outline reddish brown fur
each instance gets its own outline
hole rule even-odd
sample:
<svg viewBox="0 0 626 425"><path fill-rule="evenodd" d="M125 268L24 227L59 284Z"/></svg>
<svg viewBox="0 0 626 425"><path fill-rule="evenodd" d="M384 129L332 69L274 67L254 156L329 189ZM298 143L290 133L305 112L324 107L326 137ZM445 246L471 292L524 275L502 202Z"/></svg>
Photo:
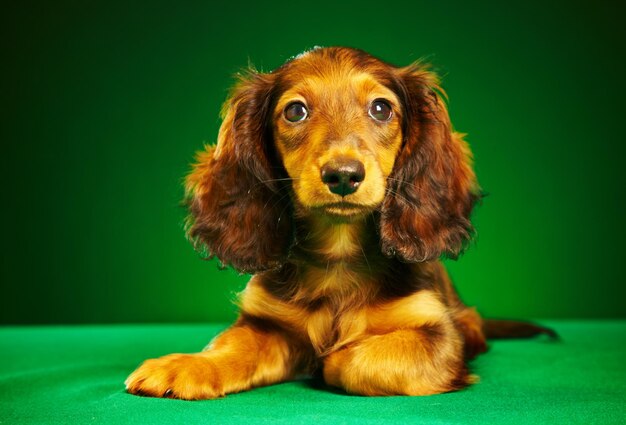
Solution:
<svg viewBox="0 0 626 425"><path fill-rule="evenodd" d="M401 72L408 124L406 130L404 151L399 155L398 162L389 182L390 188L397 196L386 197L381 209L381 235L383 251L407 261L424 261L436 259L443 253L456 258L473 231L469 218L471 210L478 196L478 190L474 174L471 168L469 148L458 133L453 133L445 104L436 93L441 91L433 74L416 67L410 67Z"/></svg>
<svg viewBox="0 0 626 425"><path fill-rule="evenodd" d="M255 273L240 298L241 316L235 325L216 338L204 352L191 355L172 355L145 362L126 382L129 393L190 399L211 398L289 379L296 374L321 372L327 383L352 393L367 395L426 395L459 389L473 381L466 368L466 359L487 350L480 316L459 299L439 259L441 255L457 256L473 233L469 217L479 191L471 165L469 149L459 134L453 132L436 76L423 66L393 67L359 50L343 48L316 49L290 61L270 74L252 73L241 80L226 103L217 147L206 147L186 182L191 215L187 232L199 247L241 271ZM321 164L341 158L357 159L365 165L365 179L357 191L342 198L330 192L319 177ZM375 122L367 113L367 106L376 98L386 98L394 112L388 123ZM311 116L296 125L282 118L285 106L296 99L306 104Z"/></svg>

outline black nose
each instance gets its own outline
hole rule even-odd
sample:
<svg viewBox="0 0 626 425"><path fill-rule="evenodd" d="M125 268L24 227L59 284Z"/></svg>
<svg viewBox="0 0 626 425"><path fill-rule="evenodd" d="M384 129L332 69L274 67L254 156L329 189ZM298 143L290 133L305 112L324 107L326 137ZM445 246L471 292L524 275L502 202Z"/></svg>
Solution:
<svg viewBox="0 0 626 425"><path fill-rule="evenodd" d="M356 192L361 183L365 177L365 171L364 166L360 161L352 159L346 159L327 163L321 167L321 176L322 182L326 184L331 192L342 197Z"/></svg>

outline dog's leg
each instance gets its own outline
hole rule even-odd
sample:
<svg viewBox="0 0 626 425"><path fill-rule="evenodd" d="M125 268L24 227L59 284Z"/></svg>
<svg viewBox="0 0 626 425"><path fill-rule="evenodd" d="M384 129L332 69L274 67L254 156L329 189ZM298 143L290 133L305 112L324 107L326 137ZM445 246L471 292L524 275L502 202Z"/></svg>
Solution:
<svg viewBox="0 0 626 425"><path fill-rule="evenodd" d="M464 339L464 351L467 359L472 359L478 355L487 351L488 347L487 348L486 338L483 331L483 321L481 317L478 313L475 308L472 308L463 306L463 307L454 312L452 316L455 323L459 329Z"/></svg>
<svg viewBox="0 0 626 425"><path fill-rule="evenodd" d="M471 383L472 379L468 374L464 364L461 341L456 331L449 325L425 325L414 329L401 329L385 334L368 336L328 356L324 362L324 379L328 384L345 389L349 393L364 395L424 395L440 393L459 389Z"/></svg>
<svg viewBox="0 0 626 425"><path fill-rule="evenodd" d="M440 291L451 311L451 317L463 337L464 343L464 351L467 359L471 359L482 353L486 352L488 348L486 342L486 338L483 329L483 321L475 308L466 306L460 298L458 293L443 264L439 262L434 266L436 271L436 282Z"/></svg>
<svg viewBox="0 0 626 425"><path fill-rule="evenodd" d="M216 338L205 351L194 354L172 354L156 359L148 360L129 376L126 382L127 391L134 394L158 397L166 397L186 399L208 399L220 397L226 394L242 391L253 387L279 382L289 378L293 372L293 363L291 350L284 336L279 330L256 325L241 319L237 324L227 330Z"/></svg>

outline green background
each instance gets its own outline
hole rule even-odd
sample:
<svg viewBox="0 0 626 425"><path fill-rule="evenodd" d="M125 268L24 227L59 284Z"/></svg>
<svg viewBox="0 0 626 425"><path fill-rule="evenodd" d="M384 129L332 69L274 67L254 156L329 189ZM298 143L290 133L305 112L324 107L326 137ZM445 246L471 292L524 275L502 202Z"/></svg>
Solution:
<svg viewBox="0 0 626 425"><path fill-rule="evenodd" d="M447 263L463 297L488 316L525 318L624 317L624 159L624 15L607 1L579 4L568 2L381 2L225 2L215 3L62 1L39 5L26 2L5 7L1 15L0 42L2 46L1 91L2 252L0 318L2 323L168 322L232 320L235 314L231 301L248 278L200 259L183 235L182 182L196 150L215 139L219 125L218 112L236 71L251 62L263 70L271 70L293 55L315 45L356 46L400 66L424 56L443 75L455 128L469 134L480 182L489 195L474 216L480 236L460 261Z"/></svg>

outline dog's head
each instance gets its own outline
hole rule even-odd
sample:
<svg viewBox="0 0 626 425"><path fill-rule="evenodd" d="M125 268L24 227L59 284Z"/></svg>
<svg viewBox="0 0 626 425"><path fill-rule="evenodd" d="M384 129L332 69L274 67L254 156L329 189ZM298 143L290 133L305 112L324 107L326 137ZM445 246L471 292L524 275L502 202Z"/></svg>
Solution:
<svg viewBox="0 0 626 425"><path fill-rule="evenodd" d="M379 218L380 248L385 255L409 262L432 260L443 254L456 257L470 237L473 230L469 218L478 190L467 145L452 129L436 76L418 63L404 68L389 65L360 50L345 48L318 48L296 57L271 73L249 72L235 87L223 110L223 120L216 147L209 147L198 156L198 162L187 179L187 193L191 212L188 227L189 236L226 264L247 272L269 269L284 263L294 242L294 215L318 215L339 222L357 221L372 213Z"/></svg>

